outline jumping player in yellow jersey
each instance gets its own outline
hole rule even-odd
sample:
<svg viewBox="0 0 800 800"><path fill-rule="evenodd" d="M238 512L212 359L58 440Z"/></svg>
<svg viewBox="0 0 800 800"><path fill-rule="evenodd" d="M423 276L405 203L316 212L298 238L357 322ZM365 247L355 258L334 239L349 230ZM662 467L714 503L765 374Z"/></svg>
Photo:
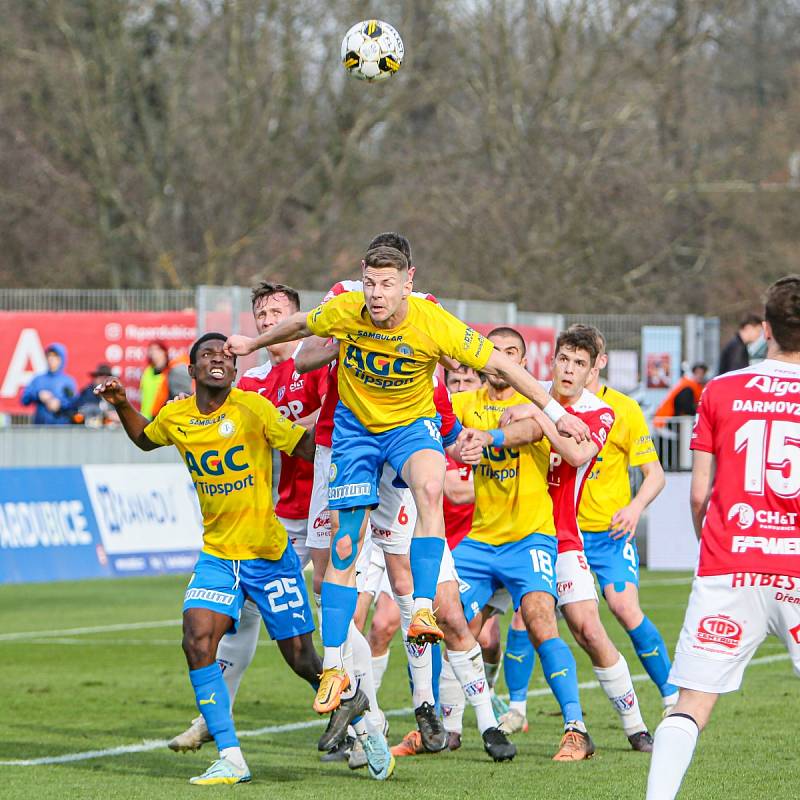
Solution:
<svg viewBox="0 0 800 800"><path fill-rule="evenodd" d="M488 375L486 386L474 391L453 395L453 408L464 426L481 429L475 438L483 448L483 456L474 473L475 507L471 531L453 552L462 588L461 596L466 616L475 635L496 610L490 600L503 587L510 593L515 611L519 608L528 635L539 656L546 679L561 708L564 721L564 734L554 760L569 761L590 758L595 749L585 727L580 703L575 659L566 643L559 636L555 613L558 596L556 570L557 540L551 496L548 490L549 448L534 444L544 435L540 424L532 419L522 419L500 429L500 421L506 411L527 401L501 376ZM521 335L512 328L500 327L488 334L494 347L521 366L525 361L525 344ZM467 447L463 447L462 458L470 461Z"/></svg>
<svg viewBox="0 0 800 800"><path fill-rule="evenodd" d="M181 454L195 485L204 521L203 547L185 595L183 610L183 644L198 708L218 746L220 757L204 774L189 781L199 785L230 784L250 781L250 773L240 749L231 714L229 693L215 657L220 639L227 631L236 629L245 595L257 603L271 637L299 652L309 653L319 663L311 641L314 624L299 561L272 506L272 447L309 460L313 457L313 434L284 418L269 401L257 394L231 388L236 375L235 358L224 352L225 335L209 332L191 347L189 372L196 382L196 395L166 405L151 423L131 406L119 381L112 377L94 390L115 407L128 437L143 451L173 444Z"/></svg>
<svg viewBox="0 0 800 800"><path fill-rule="evenodd" d="M419 514L410 553L414 590L414 616L408 632L409 641L437 641L443 636L433 615L432 604L444 546L444 527L442 505L445 459L434 406L432 376L438 362L446 357L503 377L551 415L561 433L583 440L589 429L557 404L530 374L495 350L486 339L437 305L413 296L406 257L395 248L379 247L369 251L364 259L363 292L350 292L333 298L307 315L299 313L254 340L239 335L228 338L229 351L244 355L264 346L313 334L340 340L339 377L340 402L335 413L329 500L332 526L331 558L322 587L324 669L314 708L322 714L336 707L349 680L342 666L341 649L358 600L353 580L355 560L366 529L367 510L378 504L377 486L384 463L389 463L411 490Z"/></svg>
<svg viewBox="0 0 800 800"><path fill-rule="evenodd" d="M669 710L678 700L678 689L667 680L671 666L670 656L660 631L641 609L638 595L639 557L634 536L641 514L665 486L664 472L658 459L643 412L636 401L600 382L598 373L608 362L605 338L594 326L573 325L569 330L586 330L596 337L600 353L586 388L613 409L616 420L605 446L587 479L579 507L579 526L584 535L584 551L591 570L596 574L609 608L628 634L643 666L659 690L665 710ZM644 479L635 496L631 496L629 467L639 468Z"/></svg>

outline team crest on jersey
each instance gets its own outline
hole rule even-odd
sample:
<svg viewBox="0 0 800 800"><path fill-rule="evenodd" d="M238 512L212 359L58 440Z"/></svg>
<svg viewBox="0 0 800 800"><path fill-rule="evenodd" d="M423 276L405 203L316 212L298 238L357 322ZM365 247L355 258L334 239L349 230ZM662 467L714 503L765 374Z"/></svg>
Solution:
<svg viewBox="0 0 800 800"><path fill-rule="evenodd" d="M227 438L233 435L236 429L236 428L232 420L228 419L223 419L220 423L218 427L218 432L220 436Z"/></svg>
<svg viewBox="0 0 800 800"><path fill-rule="evenodd" d="M337 473L337 467L335 463L332 463L330 467L329 477L329 481L332 482L336 479Z"/></svg>
<svg viewBox="0 0 800 800"><path fill-rule="evenodd" d="M614 417L608 413L603 413L600 417L600 422L607 427L611 427L614 421Z"/></svg>
<svg viewBox="0 0 800 800"><path fill-rule="evenodd" d="M277 395L277 401L280 402L283 398L285 394L285 387L281 386L278 390Z"/></svg>
<svg viewBox="0 0 800 800"><path fill-rule="evenodd" d="M400 342L395 348L395 352L401 355L406 356L414 356L414 349L410 345Z"/></svg>
<svg viewBox="0 0 800 800"><path fill-rule="evenodd" d="M743 503L737 503L730 508L727 517L728 521L736 519L737 526L742 530L747 530L752 526L755 520L755 514L754 510L749 504Z"/></svg>

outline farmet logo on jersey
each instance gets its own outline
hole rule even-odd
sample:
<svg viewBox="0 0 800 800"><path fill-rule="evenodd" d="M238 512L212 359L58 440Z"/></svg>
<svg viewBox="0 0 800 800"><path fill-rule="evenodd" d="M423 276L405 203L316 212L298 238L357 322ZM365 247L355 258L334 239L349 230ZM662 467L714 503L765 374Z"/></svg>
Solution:
<svg viewBox="0 0 800 800"><path fill-rule="evenodd" d="M237 445L225 451L221 454L219 450L214 449L205 451L197 458L188 450L185 454L185 459L189 472L201 477L206 476L221 476L227 471L239 472L250 468L250 466L243 455L244 445Z"/></svg>
<svg viewBox="0 0 800 800"><path fill-rule="evenodd" d="M782 397L789 394L800 395L800 381L789 381L766 375L757 375L750 379L747 383L745 388L754 388L758 389L762 392L774 395L778 397Z"/></svg>

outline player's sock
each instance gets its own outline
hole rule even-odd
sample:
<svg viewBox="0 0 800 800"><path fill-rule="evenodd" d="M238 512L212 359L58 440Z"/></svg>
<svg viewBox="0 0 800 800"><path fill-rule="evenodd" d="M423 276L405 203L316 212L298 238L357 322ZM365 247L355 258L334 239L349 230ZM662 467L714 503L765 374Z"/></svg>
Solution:
<svg viewBox="0 0 800 800"><path fill-rule="evenodd" d="M475 713L479 730L482 734L488 728L497 726L497 721L491 703L491 695L484 671L480 645L476 644L470 651L455 651L447 650L447 656L454 673Z"/></svg>
<svg viewBox="0 0 800 800"><path fill-rule="evenodd" d="M385 673L388 667L390 656L390 650L388 650L383 655L377 656L372 656L372 670L376 694L379 690Z"/></svg>
<svg viewBox="0 0 800 800"><path fill-rule="evenodd" d="M327 654L329 647L338 648L345 642L356 607L358 594L355 587L343 586L329 582L323 582L321 595L322 605L322 640Z"/></svg>
<svg viewBox="0 0 800 800"><path fill-rule="evenodd" d="M230 633L223 636L218 646L216 657L217 662L220 666L229 693L232 711L238 689L244 673L250 664L256 651L262 618L258 607L250 601L246 601L243 606L236 633Z"/></svg>
<svg viewBox="0 0 800 800"><path fill-rule="evenodd" d="M195 694L198 709L205 720L209 733L213 736L219 750L240 746L230 711L230 697L219 664L215 662L207 666L189 671L189 675Z"/></svg>
<svg viewBox="0 0 800 800"><path fill-rule="evenodd" d="M434 700L434 705L439 709L440 698L439 685L444 660L442 656L442 651L439 643L431 644L431 669L432 689Z"/></svg>
<svg viewBox="0 0 800 800"><path fill-rule="evenodd" d="M433 536L413 537L410 547L410 563L414 587L413 596L415 600L425 599L430 601L432 606L432 601L435 596L443 551L445 544L444 538Z"/></svg>
<svg viewBox="0 0 800 800"><path fill-rule="evenodd" d="M501 657L497 662L491 662L484 660L484 671L490 688L494 688L497 679L502 661L502 654Z"/></svg>
<svg viewBox="0 0 800 800"><path fill-rule="evenodd" d="M536 649L541 663L545 678L559 704L565 722L582 721L583 716L579 698L576 663L570 649L562 639L557 637L545 641Z"/></svg>
<svg viewBox="0 0 800 800"><path fill-rule="evenodd" d="M449 661L443 660L439 686L439 692L444 729L448 732L461 733L463 726L463 717L465 705L465 695Z"/></svg>
<svg viewBox="0 0 800 800"><path fill-rule="evenodd" d="M407 642L407 632L412 620L414 607L414 600L412 595L396 596L401 618L401 627L403 639L407 654L414 708L418 708L424 701L434 705L435 701L433 690L432 665L431 649L429 645L421 646Z"/></svg>
<svg viewBox="0 0 800 800"><path fill-rule="evenodd" d="M678 688L668 682L671 664L666 645L657 627L645 616L643 620L638 627L628 631L638 657L647 673L659 689L663 698L675 693Z"/></svg>
<svg viewBox="0 0 800 800"><path fill-rule="evenodd" d="M503 662L505 680L509 691L511 708L526 716L527 696L528 688L535 663L535 650L526 630L517 630L510 627L508 631L506 646Z"/></svg>
<svg viewBox="0 0 800 800"><path fill-rule="evenodd" d="M659 724L654 736L654 745L648 778L646 800L672 800L676 797L684 776L691 762L698 738L699 732L696 722L689 715L675 714L667 717Z"/></svg>
<svg viewBox="0 0 800 800"><path fill-rule="evenodd" d="M244 770L247 766L240 747L236 746L237 747L230 747L222 749L219 752L220 757L229 760L239 768Z"/></svg>
<svg viewBox="0 0 800 800"><path fill-rule="evenodd" d="M318 619L318 624L321 633L322 625L322 605L321 594L314 593L314 598L316 606L316 610Z"/></svg>
<svg viewBox="0 0 800 800"><path fill-rule="evenodd" d="M348 636L348 640L351 646L353 658L353 676L355 686L360 688L366 694L370 706L365 715L368 727L381 732L383 725L383 715L378 704L372 669L372 659L368 641L352 621Z"/></svg>
<svg viewBox="0 0 800 800"><path fill-rule="evenodd" d="M637 696L633 686L628 666L624 657L620 654L618 662L611 667L605 668L594 667L594 671L602 688L620 717L625 734L629 736L647 729L642 717Z"/></svg>

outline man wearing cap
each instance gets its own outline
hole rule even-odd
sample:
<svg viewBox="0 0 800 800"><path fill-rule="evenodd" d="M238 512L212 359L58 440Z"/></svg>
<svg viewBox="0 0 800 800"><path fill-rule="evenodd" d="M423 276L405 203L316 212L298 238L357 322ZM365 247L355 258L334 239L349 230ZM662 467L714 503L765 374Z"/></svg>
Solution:
<svg viewBox="0 0 800 800"><path fill-rule="evenodd" d="M116 413L111 405L101 397L95 394L94 389L110 377L114 377L114 373L110 365L106 363L99 363L95 369L88 374L93 380L85 386L79 394L65 402L61 408L61 412L72 422L78 424L84 423L98 427L118 420Z"/></svg>

